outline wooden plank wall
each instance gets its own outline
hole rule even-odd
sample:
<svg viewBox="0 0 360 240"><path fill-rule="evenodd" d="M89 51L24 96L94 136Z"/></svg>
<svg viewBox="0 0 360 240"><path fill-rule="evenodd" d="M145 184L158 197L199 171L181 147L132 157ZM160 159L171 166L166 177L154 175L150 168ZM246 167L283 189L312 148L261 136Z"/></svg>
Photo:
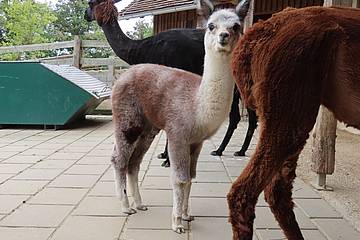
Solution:
<svg viewBox="0 0 360 240"><path fill-rule="evenodd" d="M187 10L189 11L184 11L165 14L159 15L155 15L154 18L154 34L156 34L163 31L174 28L196 28L197 21L197 17L196 10Z"/></svg>
<svg viewBox="0 0 360 240"><path fill-rule="evenodd" d="M286 8L287 7L295 7L297 8L311 6L322 6L324 1L322 0L255 0L255 5L254 14L255 16L264 15L270 15L274 13L282 10Z"/></svg>

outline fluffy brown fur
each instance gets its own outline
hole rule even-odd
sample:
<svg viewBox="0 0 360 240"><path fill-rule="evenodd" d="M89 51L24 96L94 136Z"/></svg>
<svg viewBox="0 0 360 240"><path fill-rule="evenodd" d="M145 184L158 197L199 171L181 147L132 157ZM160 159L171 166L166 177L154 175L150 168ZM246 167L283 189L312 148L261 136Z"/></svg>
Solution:
<svg viewBox="0 0 360 240"><path fill-rule="evenodd" d="M114 1L104 0L97 0L98 2L102 2L101 3L95 6L95 10L94 15L95 13L95 18L97 21L99 26L101 26L104 24L112 22L117 21L118 17L118 13L117 9L114 4Z"/></svg>
<svg viewBox="0 0 360 240"><path fill-rule="evenodd" d="M260 138L255 152L246 168L233 185L228 197L228 201L230 209L230 219L233 229L233 239L252 239L253 230L254 210L259 194L264 190L265 198L286 236L289 240L298 240L303 238L293 211L292 188L298 157L315 123L320 104L324 105L334 113L337 119L360 129L360 11L354 9L336 8L310 7L302 9L290 9L277 14L267 21L256 24L244 36L239 42L233 56L233 73L246 105L255 108L261 124Z"/></svg>

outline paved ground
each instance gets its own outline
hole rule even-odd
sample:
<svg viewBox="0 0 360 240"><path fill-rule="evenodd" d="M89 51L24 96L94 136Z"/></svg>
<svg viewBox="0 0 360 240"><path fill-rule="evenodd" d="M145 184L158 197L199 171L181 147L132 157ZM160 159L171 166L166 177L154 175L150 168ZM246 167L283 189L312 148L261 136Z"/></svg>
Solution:
<svg viewBox="0 0 360 240"><path fill-rule="evenodd" d="M245 130L245 123L242 123L224 157L213 157L208 154L222 139L224 128L210 141L206 142L199 160L197 178L194 182L191 194L191 213L196 217L195 221L189 224L186 234L178 235L170 230L171 192L169 177L169 170L159 167L160 162L155 156L164 148L164 135L158 136L145 158L141 168L141 190L144 202L150 206L149 210L127 217L121 213L119 202L114 194L114 183L109 161L113 142L112 123L108 120L87 121L83 127L70 130L48 131L38 130L6 129L0 130L0 239L11 240L47 240L114 240L139 240L164 239L168 240L187 239L196 240L231 239L231 230L227 220L228 211L225 197L231 183L242 170L249 158L233 158L232 153L239 148L233 143L240 143ZM360 239L360 234L304 182L297 179L294 190L296 206L295 211L305 238L311 240L333 239L352 240ZM282 234L269 209L261 196L256 211L256 239L284 239ZM253 144L249 153L255 148Z"/></svg>

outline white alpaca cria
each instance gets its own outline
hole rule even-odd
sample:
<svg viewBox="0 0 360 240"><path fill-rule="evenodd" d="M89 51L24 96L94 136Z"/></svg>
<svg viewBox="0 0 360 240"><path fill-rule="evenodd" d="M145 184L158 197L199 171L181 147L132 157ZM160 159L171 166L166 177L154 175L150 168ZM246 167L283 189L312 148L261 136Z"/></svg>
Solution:
<svg viewBox="0 0 360 240"><path fill-rule="evenodd" d="M162 129L166 131L169 142L169 151L171 166L171 175L173 190L173 200L172 229L179 233L185 232L181 219L189 221L193 219L188 215L188 203L191 185L191 179L195 178L197 161L203 141L214 134L229 113L232 100L234 84L230 69L231 53L240 35L244 18L248 7L248 1L243 0L239 3L236 14L234 10L221 10L212 14L208 21L208 25L205 36L205 58L203 79L197 75L184 71L159 65L145 64L133 66L119 78L114 87L112 96L113 116L115 128L115 145L112 159L116 180L116 188L122 203L123 212L132 214L137 211L130 207L126 189L126 174L129 179L129 186L134 198L136 210L148 210L142 203L138 185L138 177L139 167L143 157L157 133Z"/></svg>

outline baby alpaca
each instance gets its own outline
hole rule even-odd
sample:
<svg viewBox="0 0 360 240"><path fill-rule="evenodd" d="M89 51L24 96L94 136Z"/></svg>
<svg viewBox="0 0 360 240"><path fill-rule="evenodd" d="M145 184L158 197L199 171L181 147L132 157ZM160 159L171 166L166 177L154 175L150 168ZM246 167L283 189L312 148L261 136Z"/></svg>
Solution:
<svg viewBox="0 0 360 240"><path fill-rule="evenodd" d="M205 36L205 58L203 78L195 74L181 70L153 64L144 64L133 66L119 78L114 87L112 97L113 116L115 128L115 145L112 159L112 163L115 170L116 188L122 203L123 212L133 214L137 210L130 208L126 187L126 176L129 180L129 186L133 196L136 209L141 210L148 210L142 203L138 185L138 174L141 161L157 133L162 129L166 131L168 137L173 195L172 229L179 234L185 232L182 220L193 220L188 214L188 202L191 185L191 179L195 178L197 161L203 141L215 133L230 111L234 87L234 81L230 70L231 54L240 36L243 20L246 15L250 1L242 0L235 10L220 10L210 16Z"/></svg>

